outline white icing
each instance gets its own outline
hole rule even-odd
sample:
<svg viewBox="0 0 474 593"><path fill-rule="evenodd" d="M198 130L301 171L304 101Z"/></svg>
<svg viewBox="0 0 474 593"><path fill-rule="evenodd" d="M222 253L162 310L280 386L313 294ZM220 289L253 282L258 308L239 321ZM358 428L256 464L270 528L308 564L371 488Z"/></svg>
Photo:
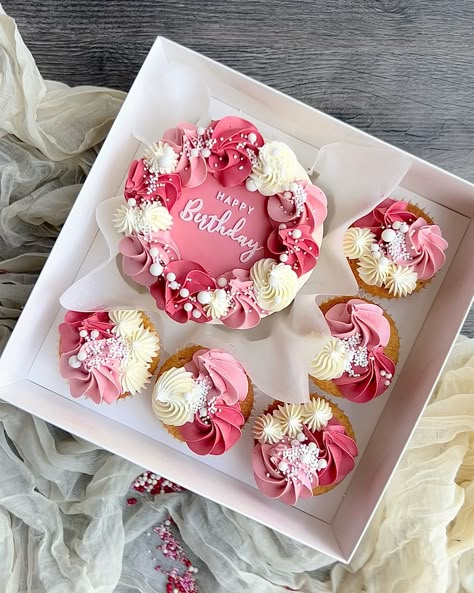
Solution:
<svg viewBox="0 0 474 593"><path fill-rule="evenodd" d="M310 431L319 431L326 426L333 416L331 407L325 399L317 397L304 405L302 414L304 423L306 424Z"/></svg>
<svg viewBox="0 0 474 593"><path fill-rule="evenodd" d="M317 379L324 380L331 380L335 378L339 378L343 374L346 364L347 352L342 340L331 336L326 344L318 353L313 360L310 367L310 374Z"/></svg>
<svg viewBox="0 0 474 593"><path fill-rule="evenodd" d="M143 388L148 382L151 376L146 366L141 361L132 359L128 361L127 365L121 378L121 384L124 392L128 392L132 395L142 390Z"/></svg>
<svg viewBox="0 0 474 593"><path fill-rule="evenodd" d="M375 235L370 230L357 227L350 227L345 233L343 241L343 248L345 257L349 259L359 259L365 254L369 254L371 247L375 240Z"/></svg>
<svg viewBox="0 0 474 593"><path fill-rule="evenodd" d="M398 298L406 296L414 291L417 285L417 281L418 277L415 271L408 267L403 267L394 263L390 264L388 272L385 279L385 287L388 289L389 293Z"/></svg>
<svg viewBox="0 0 474 593"><path fill-rule="evenodd" d="M286 403L282 405L273 413L274 417L278 422L284 435L286 435L292 438L296 437L302 430L303 419L302 410L302 406L298 404L290 404Z"/></svg>
<svg viewBox="0 0 474 593"><path fill-rule="evenodd" d="M111 333L124 338L129 336L143 324L143 319L141 313L135 310L115 310L108 313L110 320L114 325Z"/></svg>
<svg viewBox="0 0 474 593"><path fill-rule="evenodd" d="M357 269L360 277L366 284L381 287L384 283L387 276L390 265L390 263L388 259L384 257L374 257L374 255L363 255L359 261Z"/></svg>
<svg viewBox="0 0 474 593"><path fill-rule="evenodd" d="M158 354L160 348L158 335L143 327L140 327L125 337L130 349L130 358L133 362L138 361L146 368Z"/></svg>
<svg viewBox="0 0 474 593"><path fill-rule="evenodd" d="M307 175L302 167L299 163L295 154L287 145L281 142L274 141L267 142L260 148L257 160L249 177L260 193L265 196L270 196L284 191L290 189L290 185L297 180L307 179ZM251 190L247 184L247 189ZM250 183L250 187L254 186Z"/></svg>
<svg viewBox="0 0 474 593"><path fill-rule="evenodd" d="M178 156L171 146L164 142L161 141L150 146L144 155L144 160L150 172L156 174L168 174L175 171L178 161Z"/></svg>
<svg viewBox="0 0 474 593"><path fill-rule="evenodd" d="M135 228L135 216L136 208L128 203L119 207L116 211L113 222L115 227L119 232L124 234L128 236L134 232Z"/></svg>
<svg viewBox="0 0 474 593"><path fill-rule="evenodd" d="M230 295L223 289L217 289L211 294L209 303L204 305L204 309L207 315L214 319L219 319L226 316L228 312L230 305Z"/></svg>
<svg viewBox="0 0 474 593"><path fill-rule="evenodd" d="M261 308L271 313L282 310L292 302L298 290L298 277L291 267L282 263L278 263L274 260L270 258L265 258L255 263L250 270L250 275L254 285L254 290L257 302Z"/></svg>
<svg viewBox="0 0 474 593"><path fill-rule="evenodd" d="M186 371L184 367L180 368L171 368L160 376L153 390L152 403L153 412L165 424L176 426L181 426L187 422L193 421L193 409L194 391L196 387L196 383L191 372Z"/></svg>
<svg viewBox="0 0 474 593"><path fill-rule="evenodd" d="M168 230L172 227L173 219L171 215L167 209L156 202L146 202L141 205L140 211L141 209L142 224L145 228L149 228L151 232L155 232Z"/></svg>
<svg viewBox="0 0 474 593"><path fill-rule="evenodd" d="M256 440L263 444L267 443L272 444L276 443L283 438L283 433L280 425L271 414L264 414L256 419L253 429L253 435Z"/></svg>

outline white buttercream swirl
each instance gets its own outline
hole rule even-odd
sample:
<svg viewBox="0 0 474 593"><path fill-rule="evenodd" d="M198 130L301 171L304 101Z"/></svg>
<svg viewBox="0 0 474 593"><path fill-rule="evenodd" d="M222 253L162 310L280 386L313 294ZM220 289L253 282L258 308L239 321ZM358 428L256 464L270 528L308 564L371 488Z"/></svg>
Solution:
<svg viewBox="0 0 474 593"><path fill-rule="evenodd" d="M109 312L109 317L114 326L111 332L120 337L127 337L139 328L143 323L143 319L141 313L136 310L115 310Z"/></svg>
<svg viewBox="0 0 474 593"><path fill-rule="evenodd" d="M260 148L258 158L254 166L250 177L254 182L258 191L265 196L270 196L290 189L290 185L294 182L298 180L308 179L307 174L299 163L295 154L287 145L281 142L272 141L266 143Z"/></svg>
<svg viewBox="0 0 474 593"><path fill-rule="evenodd" d="M357 269L360 277L366 284L381 287L385 281L391 264L389 260L385 257L376 258L371 255L363 255L359 261Z"/></svg>
<svg viewBox="0 0 474 593"><path fill-rule="evenodd" d="M368 229L356 227L352 227L346 230L343 240L343 248L345 257L349 259L359 259L365 254L370 254L370 247L375 241L375 235Z"/></svg>
<svg viewBox="0 0 474 593"><path fill-rule="evenodd" d="M134 232L136 224L136 215L137 207L129 206L128 204L124 204L117 209L115 213L113 221L115 227L119 232L129 236Z"/></svg>
<svg viewBox="0 0 474 593"><path fill-rule="evenodd" d="M304 422L310 431L319 431L326 426L333 416L333 413L330 405L325 399L317 397L312 399L303 406L302 416Z"/></svg>
<svg viewBox="0 0 474 593"><path fill-rule="evenodd" d="M169 174L176 170L178 162L178 156L172 147L167 143L160 141L160 142L152 144L145 153L143 157L149 171L155 174Z"/></svg>
<svg viewBox="0 0 474 593"><path fill-rule="evenodd" d="M303 422L302 407L300 404L290 404L286 403L282 405L273 413L274 417L280 425L283 435L286 435L292 438L296 437L301 431Z"/></svg>
<svg viewBox="0 0 474 593"><path fill-rule="evenodd" d="M226 316L229 310L230 304L230 295L223 289L216 289L211 294L211 299L208 304L204 305L204 309L207 315L214 319L219 319Z"/></svg>
<svg viewBox="0 0 474 593"><path fill-rule="evenodd" d="M280 425L271 414L264 414L256 419L253 429L253 435L256 440L263 444L267 443L274 444L283 438L283 433Z"/></svg>
<svg viewBox="0 0 474 593"><path fill-rule="evenodd" d="M406 296L414 291L417 285L418 276L411 268L392 263L389 267L384 283L389 293L398 298Z"/></svg>
<svg viewBox="0 0 474 593"><path fill-rule="evenodd" d="M347 358L347 352L343 343L340 339L331 336L326 344L318 353L313 360L310 367L310 374L317 379L324 380L330 380L341 377L344 371Z"/></svg>
<svg viewBox="0 0 474 593"><path fill-rule="evenodd" d="M252 267L250 271L250 276L254 284L254 291L257 302L261 308L271 313L282 310L292 302L298 290L298 278L292 267L278 262L270 258L266 258L256 262Z"/></svg>
<svg viewBox="0 0 474 593"><path fill-rule="evenodd" d="M157 418L165 424L176 426L181 426L193 420L193 392L195 391L196 385L191 372L186 371L184 367L172 368L162 374L154 387L152 399L152 408Z"/></svg>
<svg viewBox="0 0 474 593"><path fill-rule="evenodd" d="M121 379L121 383L125 394L128 391L132 396L143 389L149 381L151 375L148 370L148 367L138 360L132 359L128 361Z"/></svg>
<svg viewBox="0 0 474 593"><path fill-rule="evenodd" d="M141 217L142 219L135 230L140 232L140 228L149 230L152 232L165 231L170 229L173 224L173 220L172 216L167 209L156 202L146 202L141 205Z"/></svg>
<svg viewBox="0 0 474 593"><path fill-rule="evenodd" d="M157 355L159 351L160 347L158 335L151 331L141 326L126 337L126 340L129 346L129 356L132 361L139 361L143 366L147 367Z"/></svg>

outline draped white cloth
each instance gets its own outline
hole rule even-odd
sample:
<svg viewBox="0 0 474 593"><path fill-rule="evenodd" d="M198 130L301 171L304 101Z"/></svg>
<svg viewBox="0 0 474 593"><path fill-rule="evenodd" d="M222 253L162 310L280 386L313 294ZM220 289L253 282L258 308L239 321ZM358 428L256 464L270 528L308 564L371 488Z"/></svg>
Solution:
<svg viewBox="0 0 474 593"><path fill-rule="evenodd" d="M474 592L474 340L459 339L430 403L361 545L351 565L334 564L331 559L190 492L154 496L134 494L129 485L142 469L6 404L0 402L0 591L7 593L148 593L166 590L166 577L155 569L150 554L150 528L171 515L193 564L200 568L196 578L200 593L235 592L283 593L286 587L308 593L321 591L343 593ZM43 80L11 19L0 15L0 348L5 342L101 143L122 102L122 92L86 87L76 89ZM136 496L138 504L127 504L129 496Z"/></svg>

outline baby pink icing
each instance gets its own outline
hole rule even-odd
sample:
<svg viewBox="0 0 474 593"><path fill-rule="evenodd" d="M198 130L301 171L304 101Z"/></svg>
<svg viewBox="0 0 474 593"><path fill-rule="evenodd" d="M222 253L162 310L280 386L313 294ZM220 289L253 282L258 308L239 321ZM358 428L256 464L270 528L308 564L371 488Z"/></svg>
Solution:
<svg viewBox="0 0 474 593"><path fill-rule="evenodd" d="M390 324L383 314L383 309L377 305L365 301L360 299L352 299L345 303L340 303L336 304L328 310L325 316L332 336L341 339L349 338L355 334L360 332L362 339L361 346L365 346L370 350L380 345L385 347L388 343L390 338Z"/></svg>
<svg viewBox="0 0 474 593"><path fill-rule="evenodd" d="M265 444L257 443L254 448L252 455L252 467L254 472L254 476L258 487L264 494L271 498L277 498L286 504L293 505L300 499L310 498L314 487L318 486L318 474L302 464L291 464L295 472L295 476L288 479L278 469L278 464L283 458L283 450L291 448L290 440L286 435L282 440L275 444ZM313 479L313 482L308 476L308 471Z"/></svg>
<svg viewBox="0 0 474 593"><path fill-rule="evenodd" d="M114 326L110 321L107 313L83 313L68 311L65 316L64 322L59 325L60 339L60 371L62 376L68 380L71 394L75 398L83 396L88 397L98 404L103 401L109 404L115 401L123 392L120 380L119 360L113 356L110 345L105 341L111 337L109 332ZM97 341L101 343L101 356L104 360L104 364L96 368L88 369L85 364L78 368L72 368L69 363L70 356L76 356L82 349L87 348L86 340L80 336L80 330L85 330L90 333L94 329L100 333Z"/></svg>
<svg viewBox="0 0 474 593"><path fill-rule="evenodd" d="M185 369L192 373L195 381L206 384L208 388L206 399L207 416L203 419L199 411L194 415L194 420L180 427L180 432L190 449L198 455L220 455L232 447L239 439L241 435L241 428L245 421L240 409L239 403L247 397L249 387L247 376L243 367L231 354L219 349L201 349L194 354L192 360L185 364Z"/></svg>
<svg viewBox="0 0 474 593"><path fill-rule="evenodd" d="M172 174L159 174L149 171L145 158L132 162L124 191L126 200L135 200L134 208L146 201L155 201L167 208L172 216L173 224L169 232L169 244L165 240L154 246L147 232L136 229L120 243L124 273L138 283L148 287L158 306L177 322L184 323L190 320L200 323L212 321L196 298L200 290L211 291L218 287L226 291L229 304L227 313L217 319L232 328L248 328L256 326L261 317L270 313L258 307L250 275L244 276L258 260L271 257L290 266L298 277L311 271L317 263L319 248L312 235L320 228L326 216L326 197L322 191L307 181L295 179L282 194L268 197L247 189L247 181L265 141L255 126L242 118L231 116L212 122L206 129L184 122L166 132L161 140L172 147L177 156L177 166ZM159 254L152 258L148 252L155 246ZM189 289L189 295L182 297L181 288ZM149 270L153 264L156 275L152 275ZM251 180L250 189L255 189L255 183Z"/></svg>
<svg viewBox="0 0 474 593"><path fill-rule="evenodd" d="M444 252L448 246L447 241L442 237L440 228L436 225L430 225L422 218L418 218L411 226L408 234L407 249L412 259L404 262L400 261L400 265L410 265L418 275L419 279L424 280L432 278L435 274L443 265L446 259Z"/></svg>
<svg viewBox="0 0 474 593"><path fill-rule="evenodd" d="M193 373L193 377L197 381L205 380L210 382L211 388L207 396L208 401L213 397L218 397L222 399L225 404L231 406L243 400L247 397L248 389L248 380L243 366L229 353L219 349L203 349L196 352L193 356L192 360L185 365L186 370Z"/></svg>
<svg viewBox="0 0 474 593"><path fill-rule="evenodd" d="M214 277L236 268L250 269L254 263L263 257L266 240L271 231L271 225L266 213L266 202L259 193L248 191L244 185L236 185L229 189L223 189L219 181L210 174L200 186L192 188L184 188L179 199L170 211L174 221L172 231L173 240L179 245L181 259L197 262Z"/></svg>

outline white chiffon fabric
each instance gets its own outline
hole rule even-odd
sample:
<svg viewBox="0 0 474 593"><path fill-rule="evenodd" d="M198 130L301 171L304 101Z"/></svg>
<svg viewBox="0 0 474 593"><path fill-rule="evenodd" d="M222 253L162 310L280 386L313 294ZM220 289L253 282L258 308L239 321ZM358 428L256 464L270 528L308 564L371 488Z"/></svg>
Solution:
<svg viewBox="0 0 474 593"><path fill-rule="evenodd" d="M282 593L287 590L343 593L474 592L474 340L458 339L431 401L352 563L347 567L190 492L153 496L138 495L129 489L132 481L143 469L66 433L7 404L0 402L0 591L8 593L146 593L166 590L166 578L155 570L150 558L149 529L171 515L194 565L200 569L196 578L200 593ZM74 89L42 79L11 18L0 15L0 347L4 345L70 207L123 98L123 93L90 87ZM126 504L131 495L138 499L137 505Z"/></svg>

